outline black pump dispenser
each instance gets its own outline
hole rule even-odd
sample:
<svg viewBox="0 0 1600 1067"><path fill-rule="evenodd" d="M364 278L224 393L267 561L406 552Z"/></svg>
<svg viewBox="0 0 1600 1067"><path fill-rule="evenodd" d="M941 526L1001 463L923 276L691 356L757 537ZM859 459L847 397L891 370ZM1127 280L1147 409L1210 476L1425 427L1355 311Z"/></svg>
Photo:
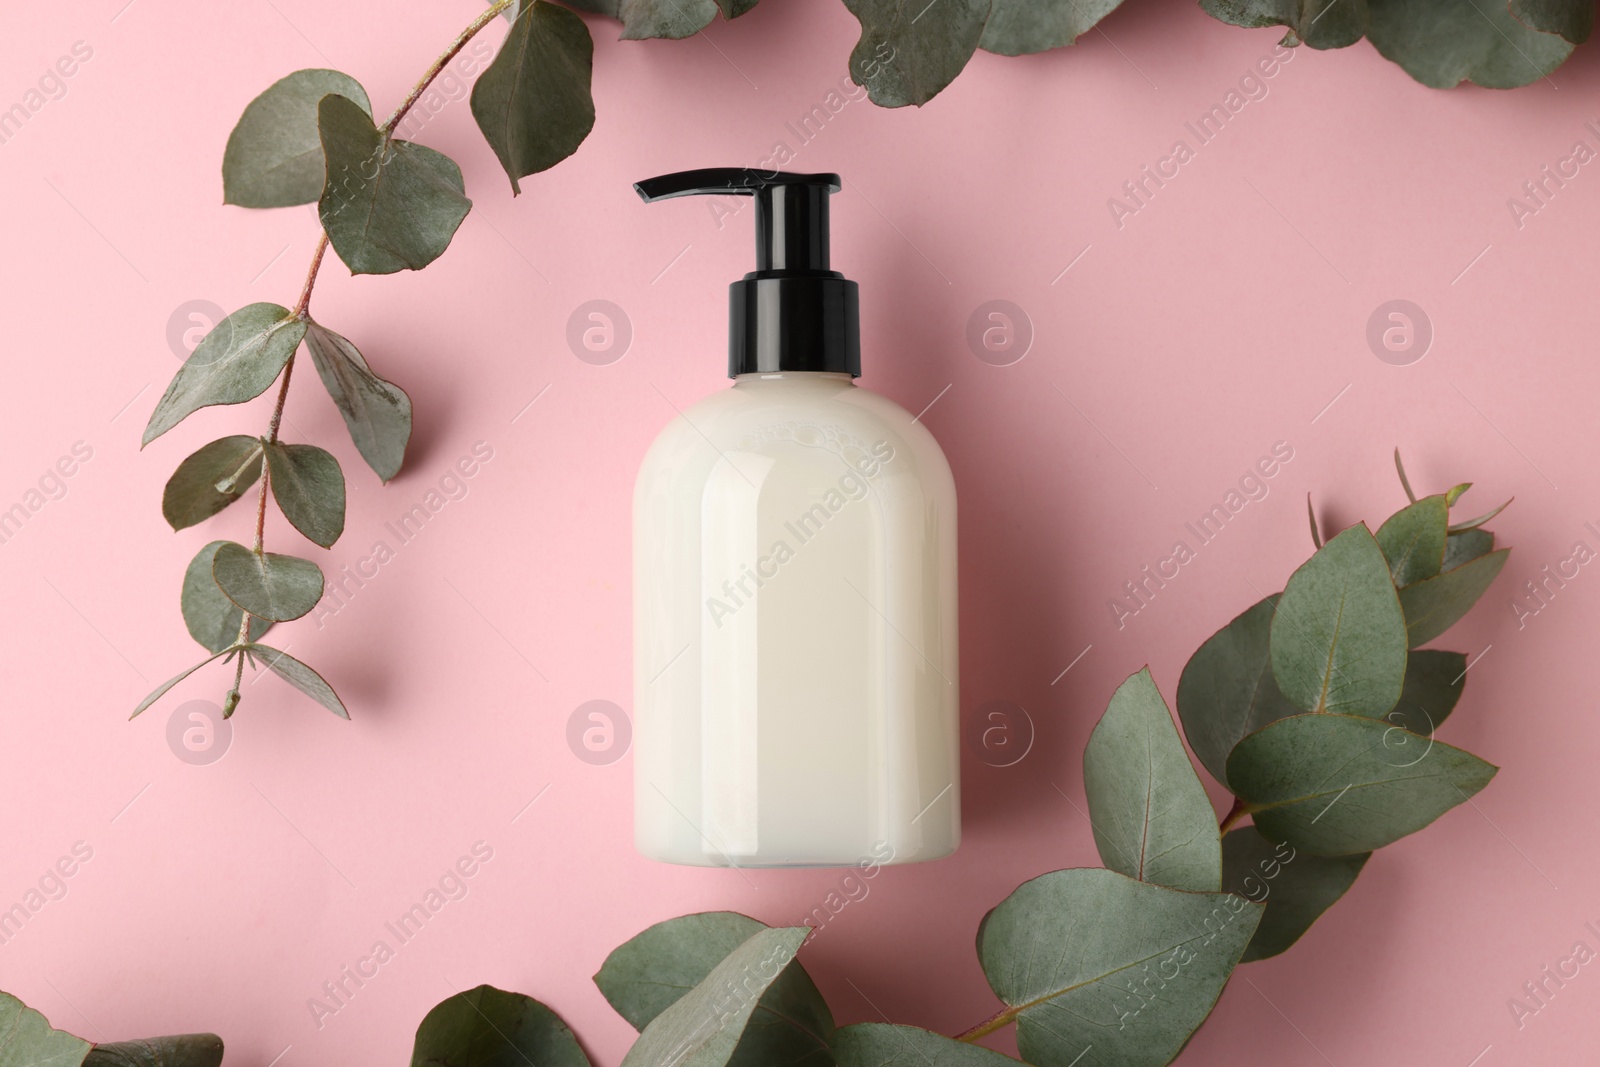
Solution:
<svg viewBox="0 0 1600 1067"><path fill-rule="evenodd" d="M829 195L842 187L838 174L799 174L737 168L710 168L674 173L638 182L633 186L646 203L687 195L745 195L754 197L756 233L756 269L730 285L729 376L786 371L827 371L860 376L858 285L829 268Z"/></svg>

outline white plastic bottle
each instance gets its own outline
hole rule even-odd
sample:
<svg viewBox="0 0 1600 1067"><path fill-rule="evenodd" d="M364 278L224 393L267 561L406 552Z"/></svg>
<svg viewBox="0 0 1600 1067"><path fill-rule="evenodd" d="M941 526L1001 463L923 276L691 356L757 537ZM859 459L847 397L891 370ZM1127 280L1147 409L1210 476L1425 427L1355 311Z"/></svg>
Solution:
<svg viewBox="0 0 1600 1067"><path fill-rule="evenodd" d="M715 169L668 175L636 186L645 201L699 193L755 196L758 269L731 286L730 371L734 386L683 411L652 443L637 479L634 502L635 725L635 834L638 851L655 860L704 866L834 866L921 861L949 855L960 843L955 492L950 468L932 434L901 407L854 384L860 365L856 284L829 269L827 204L839 177Z"/></svg>

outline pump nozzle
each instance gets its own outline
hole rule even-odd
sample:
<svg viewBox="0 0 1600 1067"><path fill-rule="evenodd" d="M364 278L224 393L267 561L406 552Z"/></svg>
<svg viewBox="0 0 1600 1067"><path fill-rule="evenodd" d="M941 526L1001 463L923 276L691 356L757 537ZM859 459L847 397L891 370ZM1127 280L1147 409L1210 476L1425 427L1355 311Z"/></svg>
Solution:
<svg viewBox="0 0 1600 1067"><path fill-rule="evenodd" d="M747 195L755 198L756 270L730 286L730 378L744 373L786 371L831 371L860 376L857 284L830 269L829 194L842 188L838 174L798 174L742 168L708 168L670 174L638 182L634 187L645 203L687 195Z"/></svg>

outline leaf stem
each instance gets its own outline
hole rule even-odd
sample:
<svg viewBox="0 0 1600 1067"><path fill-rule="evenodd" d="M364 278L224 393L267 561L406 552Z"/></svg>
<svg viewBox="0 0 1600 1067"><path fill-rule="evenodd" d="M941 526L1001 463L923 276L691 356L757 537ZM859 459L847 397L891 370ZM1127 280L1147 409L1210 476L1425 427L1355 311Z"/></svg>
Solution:
<svg viewBox="0 0 1600 1067"><path fill-rule="evenodd" d="M1241 798L1235 797L1231 808L1219 823L1219 833L1225 833L1233 827L1247 812L1246 804Z"/></svg>
<svg viewBox="0 0 1600 1067"><path fill-rule="evenodd" d="M954 1040L970 1043L980 1038L1003 1028L1014 1021L1020 1009L1005 1006L984 1021L956 1036Z"/></svg>
<svg viewBox="0 0 1600 1067"><path fill-rule="evenodd" d="M380 129L386 138L391 135L400 121L415 104L431 83L475 35L513 4L517 0L498 0L479 15L452 43L446 51L439 56L403 102L388 118Z"/></svg>

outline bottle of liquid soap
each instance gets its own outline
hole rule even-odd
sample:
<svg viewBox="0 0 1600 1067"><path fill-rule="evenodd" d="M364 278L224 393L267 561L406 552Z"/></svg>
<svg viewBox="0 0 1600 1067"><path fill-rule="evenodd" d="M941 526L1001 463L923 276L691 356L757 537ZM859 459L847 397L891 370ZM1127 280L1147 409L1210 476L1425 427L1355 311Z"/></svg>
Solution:
<svg viewBox="0 0 1600 1067"><path fill-rule="evenodd" d="M853 383L860 373L858 285L830 269L828 196L841 188L839 176L716 168L665 175L635 185L645 202L696 194L753 196L757 268L730 286L729 374L734 386L684 409L656 438L642 463L634 494L635 837L638 851L654 860L704 866L767 867L902 863L945 857L960 843L956 506L951 469L931 433L904 408Z"/></svg>

